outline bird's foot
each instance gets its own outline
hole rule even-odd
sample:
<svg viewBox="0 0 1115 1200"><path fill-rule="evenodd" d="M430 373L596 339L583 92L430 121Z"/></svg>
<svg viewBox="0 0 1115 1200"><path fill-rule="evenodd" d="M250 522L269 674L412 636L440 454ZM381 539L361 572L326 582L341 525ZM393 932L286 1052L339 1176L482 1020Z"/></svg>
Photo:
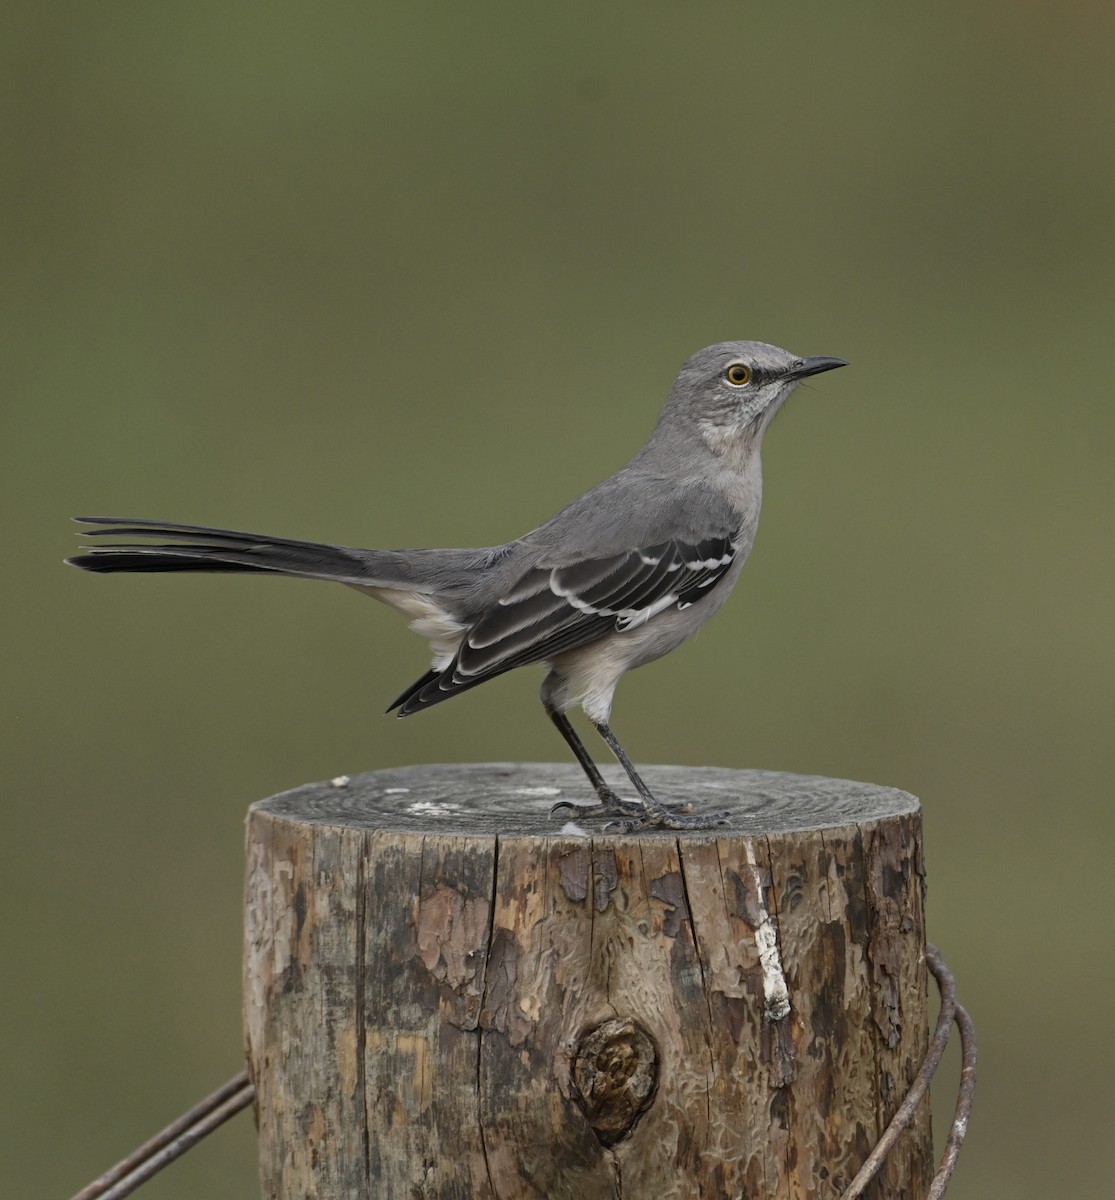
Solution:
<svg viewBox="0 0 1115 1200"><path fill-rule="evenodd" d="M634 818L644 813L644 805L638 801L625 800L609 788L603 788L598 791L598 803L589 805L578 804L568 800L560 801L552 806L549 815L554 816L561 812L576 816L618 816Z"/></svg>
<svg viewBox="0 0 1115 1200"><path fill-rule="evenodd" d="M584 805L565 800L556 803L550 810L552 816L562 813L574 816L603 816L617 818L605 825L605 831L634 832L640 830L666 829L687 830L710 829L728 822L728 813L693 814L689 804L672 805L656 801L649 806L640 800L626 800L609 788L598 791L599 803Z"/></svg>
<svg viewBox="0 0 1115 1200"><path fill-rule="evenodd" d="M683 830L704 830L714 828L729 823L729 813L725 811L709 813L692 813L688 811L689 805L682 808L660 804L655 807L641 807L637 818L620 820L609 823L606 829L618 829L625 833L660 829Z"/></svg>

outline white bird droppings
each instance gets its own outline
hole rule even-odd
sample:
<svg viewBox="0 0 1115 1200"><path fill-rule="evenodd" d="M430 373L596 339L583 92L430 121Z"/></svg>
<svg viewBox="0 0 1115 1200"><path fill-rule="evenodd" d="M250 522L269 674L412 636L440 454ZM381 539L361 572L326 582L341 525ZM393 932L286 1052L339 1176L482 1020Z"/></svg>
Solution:
<svg viewBox="0 0 1115 1200"><path fill-rule="evenodd" d="M330 780L331 787L340 788L346 787L350 781L350 777L347 775L339 775Z"/></svg>
<svg viewBox="0 0 1115 1200"><path fill-rule="evenodd" d="M756 862L753 842L747 841L746 846L747 865L752 868L753 882L761 920L755 932L755 937L761 968L764 999L764 1014L768 1021L781 1021L790 1013L789 995L778 947L777 934L766 908L761 875Z"/></svg>
<svg viewBox="0 0 1115 1200"><path fill-rule="evenodd" d="M561 789L556 787L542 786L535 787L524 787L515 789L515 794L526 796L551 796L560 795Z"/></svg>
<svg viewBox="0 0 1115 1200"><path fill-rule="evenodd" d="M460 811L460 805L449 802L415 801L408 805L406 811L414 815L429 816L450 816ZM392 790L409 790L407 789L387 789Z"/></svg>

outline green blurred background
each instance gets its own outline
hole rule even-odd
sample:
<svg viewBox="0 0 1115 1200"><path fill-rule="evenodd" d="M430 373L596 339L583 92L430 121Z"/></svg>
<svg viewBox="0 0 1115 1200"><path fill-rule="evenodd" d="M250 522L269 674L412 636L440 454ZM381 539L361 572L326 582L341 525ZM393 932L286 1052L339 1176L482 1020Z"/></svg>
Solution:
<svg viewBox="0 0 1115 1200"><path fill-rule="evenodd" d="M238 1068L242 816L250 801L305 781L414 761L565 758L534 699L538 677L519 672L411 722L384 718L382 707L426 667L426 651L394 615L343 589L251 578L89 576L62 568L73 513L109 513L218 524L359 545L487 544L521 533L619 464L649 431L679 363L702 344L749 336L854 364L799 391L766 442L766 516L742 589L696 642L621 687L615 726L637 759L808 771L902 785L925 802L930 934L955 969L982 1036L982 1080L971 1136L949 1199L1110 1195L1112 936L1113 433L1111 379L1115 92L1115 11L1110 4L507 4L73 3L7 5L0 30L3 131L3 692L4 912L3 1174L12 1196L65 1196ZM148 1200L257 1195L251 1119L244 1115L146 1188ZM935 1093L941 1129L957 1067Z"/></svg>

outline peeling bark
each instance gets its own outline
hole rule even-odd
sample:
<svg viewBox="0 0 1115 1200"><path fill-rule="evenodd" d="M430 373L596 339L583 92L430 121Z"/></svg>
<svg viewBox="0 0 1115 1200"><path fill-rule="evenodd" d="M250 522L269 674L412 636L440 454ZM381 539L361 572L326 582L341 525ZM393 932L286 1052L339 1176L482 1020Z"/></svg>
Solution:
<svg viewBox="0 0 1115 1200"><path fill-rule="evenodd" d="M874 785L760 772L648 767L664 798L732 810L732 825L710 833L554 834L552 788L580 799L585 790L573 767L488 765L409 768L356 777L345 786L311 785L252 806L248 826L245 945L245 1026L250 1069L256 1083L263 1195L274 1198L472 1200L617 1200L732 1197L836 1200L905 1094L927 1042L920 814L914 797ZM932 1169L928 1114L923 1110L868 1195L875 1200L924 1197Z"/></svg>

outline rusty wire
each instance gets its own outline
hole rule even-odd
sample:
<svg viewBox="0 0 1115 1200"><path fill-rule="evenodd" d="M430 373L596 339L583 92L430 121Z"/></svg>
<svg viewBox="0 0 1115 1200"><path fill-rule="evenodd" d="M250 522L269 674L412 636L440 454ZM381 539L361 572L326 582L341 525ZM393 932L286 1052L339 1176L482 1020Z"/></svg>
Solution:
<svg viewBox="0 0 1115 1200"><path fill-rule="evenodd" d="M939 1065L954 1022L959 1030L962 1050L962 1070L954 1116L940 1165L932 1180L927 1200L941 1200L950 1181L966 1133L973 1100L976 1077L977 1049L974 1028L969 1015L957 1002L955 980L935 946L927 945L925 956L927 966L937 982L941 998L941 1009L935 1031L922 1064L906 1096L874 1148L839 1200L857 1200L880 1168L899 1137L906 1128L927 1092L931 1080Z"/></svg>
<svg viewBox="0 0 1115 1200"><path fill-rule="evenodd" d="M233 1078L150 1139L75 1195L71 1200L123 1200L144 1182L234 1115L251 1104L255 1096L255 1090L246 1070Z"/></svg>
<svg viewBox="0 0 1115 1200"><path fill-rule="evenodd" d="M973 1101L977 1072L977 1047L974 1026L970 1016L964 1007L956 1004L956 1024L960 1035L962 1050L962 1070L954 1116L939 1169L932 1182L927 1200L941 1200L951 1176L966 1134Z"/></svg>

